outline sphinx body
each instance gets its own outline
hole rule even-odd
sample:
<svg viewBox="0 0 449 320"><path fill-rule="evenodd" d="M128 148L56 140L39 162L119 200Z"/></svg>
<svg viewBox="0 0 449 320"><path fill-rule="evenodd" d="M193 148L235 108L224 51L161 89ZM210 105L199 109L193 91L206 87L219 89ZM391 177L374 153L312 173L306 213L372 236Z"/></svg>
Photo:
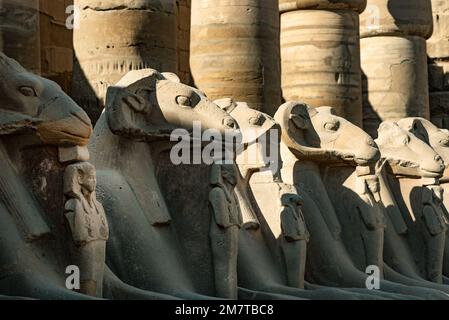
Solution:
<svg viewBox="0 0 449 320"><path fill-rule="evenodd" d="M445 165L445 169L443 175L439 180L439 181L444 193L442 198L443 202L442 211L443 209L443 218L447 229L449 218L448 210L449 206L449 169L448 171L449 163L449 131L445 129L440 129L428 120L421 118L407 118L399 121L397 123L401 128L411 133L431 147L442 159ZM446 231L445 244L443 262L443 281L445 284L449 284L449 238L448 231Z"/></svg>
<svg viewBox="0 0 449 320"><path fill-rule="evenodd" d="M71 264L66 245L66 233L60 228L63 209L58 201L62 199L62 177L63 167L58 160L58 147L85 146L92 132L89 118L55 83L32 74L23 69L17 62L0 53L0 168L0 239L0 263L1 267L0 282L0 294L33 298L56 299L84 299L89 297L68 290L65 285L65 268ZM62 212L59 217L56 212Z"/></svg>
<svg viewBox="0 0 449 320"><path fill-rule="evenodd" d="M373 140L364 132L343 119L332 115L329 108L319 108L311 111L306 105L295 102L289 102L280 107L275 118L282 128L282 159L283 163L282 176L285 182L294 184L303 199L303 210L306 222L311 234L306 269L306 279L315 284L340 287L365 287L366 274L363 267L372 262L377 263L381 272L383 264L382 258L384 220L382 216L382 204L379 200L379 186L371 165L379 158L379 152ZM407 287L381 279L381 290L403 294L422 296L447 297L443 294L433 290ZM335 205L333 201L338 201L338 195L329 196L328 189L335 193L343 190L352 197L348 208L341 209L341 204ZM330 174L332 166L339 166L337 171L345 178L333 178ZM346 172L340 168L341 164L350 162L353 168ZM346 210L353 212L352 219L357 219L348 224L347 219L352 216L344 216ZM322 179L334 184L326 186ZM341 185L344 181L348 186Z"/></svg>
<svg viewBox="0 0 449 320"><path fill-rule="evenodd" d="M444 236L444 225L438 221L442 216L433 197L434 192L444 168L441 158L428 146L414 135L399 127L397 123L391 122L383 122L379 128L379 137L376 141L381 151L383 167L380 177L381 195L386 214L385 244L384 249L385 274L389 279L400 283L436 289L447 293L448 287L441 285Z"/></svg>
<svg viewBox="0 0 449 320"><path fill-rule="evenodd" d="M175 166L170 159L170 151L175 144L169 140L172 131L179 128L192 130L194 121L200 121L203 129L214 128L224 135L225 130L236 130L236 124L230 116L209 100L200 91L180 83L173 74L162 74L154 70L147 69L128 73L119 83L108 90L106 109L96 126L89 148L92 154L92 161L97 168L98 185L97 192L105 208L111 231L107 252L107 264L118 277L128 284L144 289L169 294L183 298L203 298L216 295L209 230L211 223L208 195L211 187L209 183L209 165Z"/></svg>

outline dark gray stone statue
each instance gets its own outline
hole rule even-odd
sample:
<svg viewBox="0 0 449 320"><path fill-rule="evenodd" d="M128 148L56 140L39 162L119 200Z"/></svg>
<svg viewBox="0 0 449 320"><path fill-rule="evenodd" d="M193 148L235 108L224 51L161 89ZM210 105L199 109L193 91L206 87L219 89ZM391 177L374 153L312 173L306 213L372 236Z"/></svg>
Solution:
<svg viewBox="0 0 449 320"><path fill-rule="evenodd" d="M109 230L103 206L97 201L95 192L96 184L96 174L95 167L87 162L81 162L67 166L64 176L64 193L66 197L65 208L65 216L69 225L73 241L72 245L72 257L74 264L80 268L81 275L80 282L80 292L92 296L103 297L103 281L105 265L106 243L109 237Z"/></svg>
<svg viewBox="0 0 449 320"><path fill-rule="evenodd" d="M49 299L66 299L70 298L83 299L80 295L65 288L65 268L71 263L66 244L66 233L60 229L63 219L63 199L62 176L64 168L58 161L58 147L85 146L91 136L92 128L88 117L55 83L32 74L25 70L15 61L0 53L0 160L1 164L0 177L0 263L0 294Z"/></svg>
<svg viewBox="0 0 449 320"><path fill-rule="evenodd" d="M214 270L216 293L218 297L237 299L238 295L237 288L237 262L238 252L239 230L243 222L239 204L234 190L237 183L237 174L235 165L217 164L212 164L210 182L212 189L209 194L209 199L211 207L212 215L210 231L210 237Z"/></svg>

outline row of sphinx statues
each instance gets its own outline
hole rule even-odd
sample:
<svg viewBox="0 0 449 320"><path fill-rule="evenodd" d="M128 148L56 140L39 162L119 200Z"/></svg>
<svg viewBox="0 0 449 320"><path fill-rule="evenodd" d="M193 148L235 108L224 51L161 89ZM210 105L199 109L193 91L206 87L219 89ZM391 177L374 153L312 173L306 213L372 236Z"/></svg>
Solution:
<svg viewBox="0 0 449 320"><path fill-rule="evenodd" d="M181 83L175 75L150 69L132 71L108 89L105 110L94 128L85 112L53 82L28 72L15 61L0 52L0 299L303 299L449 299L449 239L448 230L449 186L449 131L441 130L425 119L411 118L381 124L376 140L348 121L335 115L330 107L312 108L300 102L286 102L272 117L227 98L212 102L202 92ZM169 156L174 144L169 135L177 128L191 131L194 121L201 122L201 130L238 131L243 137L242 147L232 163L173 164ZM269 160L247 161L245 156L274 130L279 133L277 143L270 143L271 153L276 152L280 163L274 169ZM80 271L80 285L73 290L67 286L67 266L77 266ZM371 265L379 269L378 288L367 289L368 269Z"/></svg>

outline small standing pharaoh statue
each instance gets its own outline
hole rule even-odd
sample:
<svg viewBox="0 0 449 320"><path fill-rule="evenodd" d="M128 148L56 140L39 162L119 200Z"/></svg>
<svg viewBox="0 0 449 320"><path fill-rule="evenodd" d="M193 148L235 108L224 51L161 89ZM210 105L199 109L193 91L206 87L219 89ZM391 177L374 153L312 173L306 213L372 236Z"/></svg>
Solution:
<svg viewBox="0 0 449 320"><path fill-rule="evenodd" d="M357 170L357 175L355 179L355 186L354 191L358 194L358 198L355 203L355 207L361 220L363 226L360 230L359 235L362 238L365 252L365 261L364 268L365 268L371 265L379 266L382 275L383 273L383 262L384 230L386 225L380 194L380 185L379 178L376 174L372 174L365 172L359 172L363 170L359 167Z"/></svg>
<svg viewBox="0 0 449 320"><path fill-rule="evenodd" d="M423 188L423 221L427 230L426 234L427 262L427 275L429 280L438 283L442 283L442 272L445 238L447 227L447 223L442 206L443 196L443 189L439 186L427 186Z"/></svg>
<svg viewBox="0 0 449 320"><path fill-rule="evenodd" d="M103 278L105 266L106 242L109 236L109 230L104 210L102 204L97 201L95 192L96 184L96 174L95 167L86 161L67 166L64 177L64 193L66 198L65 209L65 216L68 222L71 232L73 242L72 249L72 259L74 264L80 268L80 292L91 296L102 297Z"/></svg>
<svg viewBox="0 0 449 320"><path fill-rule="evenodd" d="M302 202L302 198L298 195L294 186L286 184L279 184L280 214L282 236L281 241L281 246L285 261L287 274L288 285L293 287L304 288L304 282L305 266L307 251L307 243L310 237L301 208Z"/></svg>
<svg viewBox="0 0 449 320"><path fill-rule="evenodd" d="M237 198L234 192L237 182L237 173L235 165L218 164L214 163L211 169L211 182L212 189L209 194L209 200L212 213L210 232L210 238L212 250L216 290L216 295L222 298L237 299L237 263L239 232L241 226L243 222L241 213Z"/></svg>

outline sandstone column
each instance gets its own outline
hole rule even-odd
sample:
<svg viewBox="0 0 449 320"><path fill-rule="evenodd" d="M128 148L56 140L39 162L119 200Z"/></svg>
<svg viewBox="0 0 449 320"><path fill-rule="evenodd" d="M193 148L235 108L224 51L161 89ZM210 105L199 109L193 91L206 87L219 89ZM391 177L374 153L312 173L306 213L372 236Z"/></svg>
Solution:
<svg viewBox="0 0 449 320"><path fill-rule="evenodd" d="M282 87L284 100L298 100L306 103L314 107L328 106L334 107L338 115L346 118L358 126L362 126L362 102L360 58L359 14L365 9L367 0L280 0L279 6L281 14L281 48L282 70Z"/></svg>
<svg viewBox="0 0 449 320"><path fill-rule="evenodd" d="M430 109L430 114L432 122L436 125L441 128L449 129L449 1L445 0L432 0L432 4L434 27L434 31L433 35L427 42L427 54L430 59L429 70Z"/></svg>
<svg viewBox="0 0 449 320"><path fill-rule="evenodd" d="M377 136L377 128L382 121L389 120L398 120L405 117L420 117L429 118L429 99L427 77L426 39L432 35L432 20L430 0L398 0L394 1L376 0L369 0L367 9L361 16L361 63L364 80L363 85L363 97L364 129L373 136Z"/></svg>
<svg viewBox="0 0 449 320"><path fill-rule="evenodd" d="M281 103L279 48L279 29L278 0L192 0L191 53L191 69L194 83L212 99L217 99L225 97L232 97L237 101L247 101L250 107L273 115Z"/></svg>
<svg viewBox="0 0 449 320"><path fill-rule="evenodd" d="M71 21L72 8L73 0L40 0L40 31L41 37L40 41L41 45L41 70L42 76L57 82L62 87L65 92L69 92L71 88L73 65L73 30L69 24Z"/></svg>
<svg viewBox="0 0 449 320"><path fill-rule="evenodd" d="M0 50L10 57L16 60L27 69L35 73L40 73L40 44L39 21L39 0L0 0Z"/></svg>
<svg viewBox="0 0 449 320"><path fill-rule="evenodd" d="M106 90L108 86L115 83L130 70L145 68L153 68L163 72L177 72L177 35L176 0L136 0L132 1L118 0L75 0L75 5L79 13L78 25L74 31L74 40L75 58L73 82L73 95L76 101L86 110L94 122L98 118L103 107Z"/></svg>
<svg viewBox="0 0 449 320"><path fill-rule="evenodd" d="M190 36L191 14L191 0L177 0L178 20L177 18L178 24L178 66L178 75L180 78L182 83L191 84L192 82L190 71Z"/></svg>

